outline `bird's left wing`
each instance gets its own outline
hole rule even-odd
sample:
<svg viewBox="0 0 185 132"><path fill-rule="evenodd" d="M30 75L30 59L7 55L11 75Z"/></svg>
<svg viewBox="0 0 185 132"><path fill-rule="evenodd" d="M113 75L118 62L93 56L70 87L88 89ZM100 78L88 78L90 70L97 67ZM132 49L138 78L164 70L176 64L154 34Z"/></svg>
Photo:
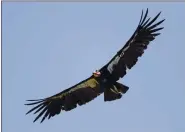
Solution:
<svg viewBox="0 0 185 132"><path fill-rule="evenodd" d="M141 57L150 42L154 40L156 36L160 35L161 34L156 32L159 31L163 29L163 27L156 27L159 26L164 20L164 19L156 23L155 22L159 16L161 12L156 15L151 21L150 18L146 19L148 14L148 8L144 16L143 14L143 10L142 12L139 24L137 28L130 39L127 42L123 48L117 52L117 53L109 62L109 63L99 70L101 71L105 69L110 73L111 77L111 79L113 82L119 80L119 78L124 76L125 74L126 76L126 71L127 69L131 69L136 63L137 62L139 57Z"/></svg>
<svg viewBox="0 0 185 132"><path fill-rule="evenodd" d="M30 110L25 114L27 114L34 111L34 114L39 113L37 117L35 118L34 122L42 116L42 118L41 122L42 122L46 119L45 118L51 119L49 118L52 117L60 113L62 111L60 110L69 111L77 107L77 105L81 105L85 104L90 101L97 97L99 94L100 96L100 85L96 79L91 76L87 79L79 83L74 86L59 93L55 95L44 99L32 100L27 100L32 102L29 103L24 105L36 105L35 107Z"/></svg>

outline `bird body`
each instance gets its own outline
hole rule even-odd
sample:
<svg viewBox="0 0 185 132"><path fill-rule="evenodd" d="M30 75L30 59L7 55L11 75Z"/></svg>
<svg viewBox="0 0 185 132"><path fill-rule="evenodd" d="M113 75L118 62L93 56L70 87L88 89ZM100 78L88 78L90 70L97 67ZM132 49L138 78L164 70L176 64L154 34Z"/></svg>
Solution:
<svg viewBox="0 0 185 132"><path fill-rule="evenodd" d="M144 15L142 10L142 12L140 21L134 33L131 37L126 43L108 63L100 69L95 71L90 77L67 89L59 93L47 98L35 100L27 100L32 102L25 105L37 105L26 113L27 114L35 110L34 114L39 113L37 117L35 118L34 122L42 116L43 116L41 122L42 122L47 118L49 119L54 116L58 114L62 111L69 111L77 107L77 105L81 106L96 98L98 96L103 93L104 95L104 101L112 101L121 98L123 94L124 94L128 91L129 87L123 84L118 82L118 80L126 75L127 71L135 65L138 60L138 58L142 56L149 43L154 40L156 36L161 34L155 32L162 30L164 27L157 28L157 26L161 24L164 20L164 19L156 23L155 22L159 16L161 12L156 15L151 21L150 18L146 19L148 14L148 10L147 8L145 15Z"/></svg>

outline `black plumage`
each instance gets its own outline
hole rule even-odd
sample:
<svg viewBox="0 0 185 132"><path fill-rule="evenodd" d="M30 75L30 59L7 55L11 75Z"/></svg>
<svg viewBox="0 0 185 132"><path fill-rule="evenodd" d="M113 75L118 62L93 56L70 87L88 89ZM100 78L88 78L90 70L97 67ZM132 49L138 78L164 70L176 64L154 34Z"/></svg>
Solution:
<svg viewBox="0 0 185 132"><path fill-rule="evenodd" d="M164 19L158 22L155 22L161 13L161 12L155 17L151 20L151 18L147 18L148 12L148 8L144 15L142 10L142 12L139 24L134 33L131 37L126 43L124 47L120 50L117 53L108 63L99 70L93 73L90 77L71 87L57 94L50 97L44 99L32 100L26 100L31 102L25 105L35 105L35 107L28 111L27 114L34 111L34 114L38 113L37 117L35 118L34 122L42 116L41 123L47 118L49 119L54 116L58 114L62 111L69 111L77 107L77 105L81 106L87 103L95 98L104 92L104 101L111 101L122 98L122 94L125 94L129 88L121 83L117 82L118 80L126 75L127 69L131 69L135 65L138 60L138 58L142 56L149 43L154 40L156 36L161 35L157 31L163 30L163 27L158 27L164 20Z"/></svg>

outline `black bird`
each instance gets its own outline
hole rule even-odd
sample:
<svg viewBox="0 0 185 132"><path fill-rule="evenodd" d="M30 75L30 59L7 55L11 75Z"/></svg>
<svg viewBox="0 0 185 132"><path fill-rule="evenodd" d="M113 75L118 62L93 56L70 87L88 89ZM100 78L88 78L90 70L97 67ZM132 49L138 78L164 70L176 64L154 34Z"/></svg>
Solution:
<svg viewBox="0 0 185 132"><path fill-rule="evenodd" d="M157 28L165 19L158 22L155 22L161 13L161 12L156 15L153 19L147 18L148 12L148 8L145 13L144 15L142 10L142 12L139 24L133 35L131 37L126 43L124 47L120 50L117 53L107 64L100 69L95 71L90 77L67 89L55 95L43 99L33 100L26 100L31 102L24 105L37 105L25 114L35 111L34 114L39 113L37 117L35 118L34 122L42 116L42 122L47 118L49 119L54 116L58 114L62 111L69 111L77 107L77 105L81 106L87 103L95 98L104 92L104 101L112 101L121 98L123 94L125 94L129 88L129 87L117 82L120 78L125 77L127 69L131 69L137 62L139 57L141 57L150 42L154 40L156 36L161 34L156 32L163 29L163 27Z"/></svg>

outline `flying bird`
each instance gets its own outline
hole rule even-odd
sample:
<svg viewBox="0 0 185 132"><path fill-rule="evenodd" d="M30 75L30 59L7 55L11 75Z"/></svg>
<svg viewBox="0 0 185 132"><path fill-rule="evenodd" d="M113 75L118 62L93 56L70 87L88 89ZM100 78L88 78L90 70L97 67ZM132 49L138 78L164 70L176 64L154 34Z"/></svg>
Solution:
<svg viewBox="0 0 185 132"><path fill-rule="evenodd" d="M148 15L148 8L145 13L142 12L140 20L138 25L135 31L131 37L126 43L109 62L100 69L93 72L90 77L67 89L55 95L43 99L31 100L26 100L30 102L24 105L36 105L31 109L26 114L34 112L34 114L38 113L37 117L35 118L34 122L40 118L41 118L41 123L47 118L49 119L54 116L60 114L61 111L69 111L77 107L85 104L91 101L103 93L104 95L104 101L111 101L119 99L128 91L129 87L123 84L118 82L118 80L126 75L127 71L135 65L138 60L138 58L142 56L149 43L154 40L156 36L160 35L159 31L163 29L163 27L158 27L165 19L158 22L155 22L161 13L160 11L153 19L147 17Z"/></svg>

